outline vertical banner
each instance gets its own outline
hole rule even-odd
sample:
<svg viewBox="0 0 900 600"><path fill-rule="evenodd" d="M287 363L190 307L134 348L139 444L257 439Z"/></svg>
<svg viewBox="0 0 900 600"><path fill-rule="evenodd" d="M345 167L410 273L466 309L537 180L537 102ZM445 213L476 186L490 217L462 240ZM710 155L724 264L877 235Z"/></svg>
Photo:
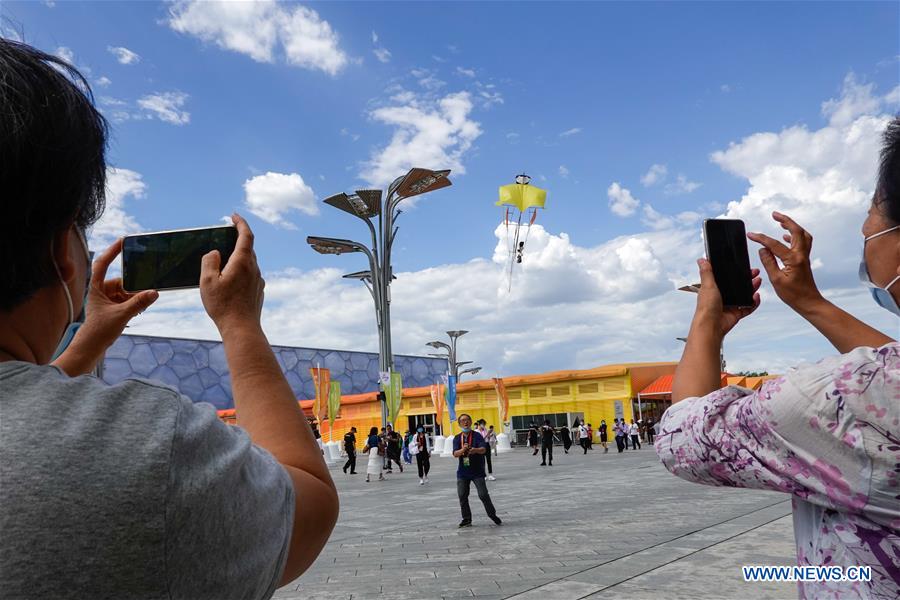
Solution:
<svg viewBox="0 0 900 600"><path fill-rule="evenodd" d="M440 427L442 435L443 433L443 423L444 401L444 395L443 397L444 390L442 384L433 384L431 387L431 399L436 413L435 424Z"/></svg>
<svg viewBox="0 0 900 600"><path fill-rule="evenodd" d="M310 371L312 375L316 392L313 404L313 417L320 424L325 420L327 413L329 393L330 393L330 373L328 369L323 369L316 367L311 367Z"/></svg>
<svg viewBox="0 0 900 600"><path fill-rule="evenodd" d="M334 381L330 383L330 389L328 399L328 419L330 423L330 429L333 429L334 422L338 417L341 400L341 385L339 381Z"/></svg>
<svg viewBox="0 0 900 600"><path fill-rule="evenodd" d="M497 395L499 410L499 417L501 424L508 422L509 400L502 378L493 378L495 388Z"/></svg>
<svg viewBox="0 0 900 600"><path fill-rule="evenodd" d="M402 377L400 373L392 372L390 379L390 385L385 389L389 415L389 421L395 426L399 415L402 399Z"/></svg>
<svg viewBox="0 0 900 600"><path fill-rule="evenodd" d="M447 391L446 395L447 401L447 407L451 422L455 422L457 420L455 407L456 399L456 389L457 377L453 375L449 375L447 378Z"/></svg>

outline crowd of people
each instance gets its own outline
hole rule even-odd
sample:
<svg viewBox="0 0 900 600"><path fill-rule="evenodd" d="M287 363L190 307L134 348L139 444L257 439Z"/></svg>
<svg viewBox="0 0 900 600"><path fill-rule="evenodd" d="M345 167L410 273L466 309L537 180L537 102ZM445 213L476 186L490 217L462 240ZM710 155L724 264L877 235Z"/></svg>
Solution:
<svg viewBox="0 0 900 600"><path fill-rule="evenodd" d="M86 233L103 214L106 193L108 124L94 105L87 79L66 61L22 43L0 38L0 184L5 230L0 240L0 377L4 432L0 440L0 571L3 597L101 598L266 598L308 570L327 542L340 512L337 489L317 443L260 324L265 286L254 249L254 234L242 216L232 215L238 241L225 266L217 250L202 256L199 292L205 311L222 338L239 428L223 424L211 404L197 403L167 386L134 378L109 386L92 372L132 318L151 307L160 295L155 290L129 294L107 271L123 248L120 238L91 260ZM802 566L871 566L869 582L819 580L800 584L801 597L897 598L900 587L900 504L897 500L900 449L900 344L837 307L820 292L813 277L812 236L789 216L775 212L772 218L785 230L784 243L759 232L749 234L776 295L834 345L839 355L793 370L756 391L720 386L720 350L724 337L760 304L758 291L752 307L725 307L709 261L698 260L701 283L694 317L673 384L673 405L656 424L617 421L599 424L601 445L613 434L619 453L653 439L663 466L679 477L702 484L771 490L792 495L798 564ZM900 118L886 119L878 176L861 231L862 254L859 275L877 305L900 318ZM491 429L463 414L452 443L462 528L473 524L468 495L473 484L490 520L502 524L488 491ZM390 428L371 428L365 444L367 479L403 466L403 448L416 457L421 486L428 482L430 448L422 430L404 438ZM549 422L528 429L528 444L551 466L556 432ZM580 422L561 438L567 453L573 438L586 455L593 447L593 426ZM356 473L355 430L344 443L354 446L344 470ZM73 337L76 318L83 310L87 316ZM762 284L756 268L751 275L754 291Z"/></svg>
<svg viewBox="0 0 900 600"><path fill-rule="evenodd" d="M576 419L571 429L565 424L557 430L551 424L550 420L545 420L540 427L534 422L530 422L526 437L527 446L533 450L532 455L536 456L540 450L542 458L541 466L552 466L553 458L553 447L556 441L561 443L566 455L573 445L578 445L586 455L592 449L595 435L606 454L609 450L608 442L609 428L605 420L601 420L599 428L595 431L590 423L583 420ZM659 424L650 419L631 420L628 424L625 419L614 418L612 429L617 449L620 454L629 448L637 450L642 448L642 442L652 444L659 431Z"/></svg>

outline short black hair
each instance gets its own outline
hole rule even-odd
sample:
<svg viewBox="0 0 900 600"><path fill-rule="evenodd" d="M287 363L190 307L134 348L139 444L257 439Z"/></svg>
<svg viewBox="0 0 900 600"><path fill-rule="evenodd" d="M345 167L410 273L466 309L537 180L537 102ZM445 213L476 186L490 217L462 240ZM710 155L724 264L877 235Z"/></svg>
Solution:
<svg viewBox="0 0 900 600"><path fill-rule="evenodd" d="M884 213L893 224L900 224L900 116L895 116L884 130L877 185L875 199L877 204L881 205Z"/></svg>
<svg viewBox="0 0 900 600"><path fill-rule="evenodd" d="M95 107L89 85L83 75L66 61L20 42L0 38L0 185L4 200L2 204L3 234L0 238L0 310L10 311L56 279L50 251L52 238L73 223L84 230L98 220L105 207L107 122Z"/></svg>

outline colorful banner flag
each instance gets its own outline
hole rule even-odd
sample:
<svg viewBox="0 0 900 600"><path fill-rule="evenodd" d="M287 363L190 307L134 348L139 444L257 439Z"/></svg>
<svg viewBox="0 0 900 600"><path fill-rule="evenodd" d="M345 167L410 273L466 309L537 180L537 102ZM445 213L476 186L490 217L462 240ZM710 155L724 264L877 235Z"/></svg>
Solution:
<svg viewBox="0 0 900 600"><path fill-rule="evenodd" d="M310 371L312 375L316 392L313 404L313 418L320 424L325 420L327 413L329 393L330 393L330 371L327 369L323 369L316 367L311 367Z"/></svg>
<svg viewBox="0 0 900 600"><path fill-rule="evenodd" d="M455 422L457 420L455 407L456 399L456 383L457 377L453 375L449 375L447 378L447 391L446 395L447 403L446 403L448 412L450 417L450 420Z"/></svg>
<svg viewBox="0 0 900 600"><path fill-rule="evenodd" d="M502 378L493 378L494 385L496 390L499 408L500 423L504 423L508 422L509 400Z"/></svg>
<svg viewBox="0 0 900 600"><path fill-rule="evenodd" d="M442 384L433 384L431 387L431 397L436 415L436 424L442 428L443 424L444 400L444 390Z"/></svg>
<svg viewBox="0 0 900 600"><path fill-rule="evenodd" d="M341 383L338 381L334 381L330 383L330 390L328 398L328 418L332 429L333 428L334 422L337 419L340 408L341 398Z"/></svg>
<svg viewBox="0 0 900 600"><path fill-rule="evenodd" d="M402 378L401 373L391 372L390 384L385 390L386 399L389 418L389 422L396 426L396 422L399 418L399 414L402 401Z"/></svg>

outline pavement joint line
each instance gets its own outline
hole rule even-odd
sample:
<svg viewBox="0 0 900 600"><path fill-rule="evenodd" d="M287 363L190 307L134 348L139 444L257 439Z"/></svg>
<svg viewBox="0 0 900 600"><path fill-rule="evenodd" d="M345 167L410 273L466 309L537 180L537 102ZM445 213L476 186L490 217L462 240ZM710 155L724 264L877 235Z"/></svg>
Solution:
<svg viewBox="0 0 900 600"><path fill-rule="evenodd" d="M718 526L771 508L780 504L791 503L789 499L783 499L771 504L746 513L655 544L641 549L585 568L578 571L517 593L509 598L513 598L578 575L585 572L652 549ZM781 519L788 515L781 515L764 523L745 530L679 557L669 562L632 576L573 600L581 600L599 592L608 590L620 584L645 574L714 546L731 540L744 534Z"/></svg>
<svg viewBox="0 0 900 600"><path fill-rule="evenodd" d="M695 550L668 562L622 580L611 585L605 587L598 591L607 591L621 584L631 580L637 577L654 571L668 565L718 545L729 541L740 536L775 522L789 515L782 515L766 522L743 531L699 549ZM576 600L580 600L588 597L584 596Z"/></svg>

